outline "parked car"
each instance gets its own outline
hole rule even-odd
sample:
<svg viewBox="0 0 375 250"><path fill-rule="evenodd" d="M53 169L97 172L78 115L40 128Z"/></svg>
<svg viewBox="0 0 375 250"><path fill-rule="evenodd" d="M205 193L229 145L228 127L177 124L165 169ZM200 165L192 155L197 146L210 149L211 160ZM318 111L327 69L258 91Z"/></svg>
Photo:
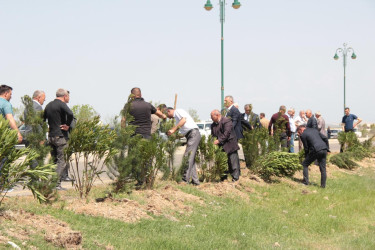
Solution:
<svg viewBox="0 0 375 250"><path fill-rule="evenodd" d="M201 121L196 123L199 129L199 131L202 137L204 135L207 139L210 134L211 136L211 128L212 120L208 120L206 121Z"/></svg>
<svg viewBox="0 0 375 250"><path fill-rule="evenodd" d="M337 139L338 137L338 133L342 131L338 129L331 129L331 134L330 139Z"/></svg>
<svg viewBox="0 0 375 250"><path fill-rule="evenodd" d="M362 137L362 132L360 131L356 128L355 127L354 132L358 138Z"/></svg>

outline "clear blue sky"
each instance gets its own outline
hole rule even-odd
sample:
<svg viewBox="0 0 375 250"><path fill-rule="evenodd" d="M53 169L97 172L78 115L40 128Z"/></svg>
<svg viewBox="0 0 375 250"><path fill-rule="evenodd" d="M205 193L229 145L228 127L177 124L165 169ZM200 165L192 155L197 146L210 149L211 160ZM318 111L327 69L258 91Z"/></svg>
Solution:
<svg viewBox="0 0 375 250"><path fill-rule="evenodd" d="M90 104L101 114L104 120L117 114L123 106L132 87L141 87L145 100L173 105L175 93L179 94L177 107L186 109L195 108L202 119L207 119L211 110L220 108L220 29L218 0L210 0L215 7L209 12L203 10L204 0L185 1L71 0L58 1L48 0L0 0L0 83L14 87L12 103L15 107L21 106L20 97L42 88L47 94L47 103L54 99L57 88L65 88L71 91L71 106L78 104ZM352 112L368 122L375 122L375 114L372 109L375 105L375 0L267 0L259 1L241 0L241 9L235 10L231 7L232 1L227 1L225 29L225 94L234 96L241 109L245 103L253 103L255 113L265 112L269 118L282 104L297 110L310 108L314 111L320 111L328 123L339 123L343 113L343 72L342 57L337 61L333 60L335 50L345 42L354 49L357 55L356 61L349 58L347 69L347 105L351 107Z"/></svg>

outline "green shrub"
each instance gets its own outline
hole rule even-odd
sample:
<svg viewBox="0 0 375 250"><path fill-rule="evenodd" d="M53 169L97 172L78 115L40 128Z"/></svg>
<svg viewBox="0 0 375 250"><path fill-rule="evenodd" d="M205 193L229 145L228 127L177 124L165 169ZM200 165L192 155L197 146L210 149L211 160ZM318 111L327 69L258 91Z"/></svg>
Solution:
<svg viewBox="0 0 375 250"><path fill-rule="evenodd" d="M211 182L220 181L223 176L225 175L227 170L228 170L227 155L222 149L213 143L215 139L210 135L206 140L206 136L202 136L198 149L196 156L196 162L200 169L200 181L209 181Z"/></svg>
<svg viewBox="0 0 375 250"><path fill-rule="evenodd" d="M48 180L51 176L56 175L55 170L55 166L51 164L43 165L38 165L33 169L30 167L31 163L39 157L39 156L35 150L28 148L18 150L14 147L17 143L17 131L13 130L9 128L9 122L0 115L0 194L1 192L0 206L7 192L2 192L12 187L17 183L22 183L23 186L31 190L34 196L41 202L47 201L46 199L32 184L32 180Z"/></svg>
<svg viewBox="0 0 375 250"><path fill-rule="evenodd" d="M291 153L275 151L268 154L266 154L257 159L255 166L255 170L265 181L270 181L272 176L285 177L289 177L293 176L296 171L302 169L302 165L300 163L299 159L299 155L295 153Z"/></svg>
<svg viewBox="0 0 375 250"><path fill-rule="evenodd" d="M244 137L241 141L246 162L246 166L250 169L254 169L254 165L258 158L268 153L278 150L280 143L276 136L270 136L268 131L265 127L260 129L255 129L244 133Z"/></svg>
<svg viewBox="0 0 375 250"><path fill-rule="evenodd" d="M43 111L36 111L33 106L33 100L27 94L21 98L23 103L25 107L24 110L26 115L21 119L24 123L28 130L26 134L24 139L26 139L28 147L36 151L38 155L36 159L32 161L31 166L33 168L38 165L44 165L47 155L50 153L51 149L46 142L46 136L48 129L47 123L43 119ZM41 193L45 198L47 203L50 203L53 199L57 200L57 192L55 188L57 183L57 177L58 176L54 175L47 179L33 179L31 183L34 189Z"/></svg>
<svg viewBox="0 0 375 250"><path fill-rule="evenodd" d="M331 163L339 167L340 168L348 169L350 170L358 166L358 164L352 160L353 156L351 152L342 152L344 153L336 154L330 157L330 163Z"/></svg>
<svg viewBox="0 0 375 250"><path fill-rule="evenodd" d="M75 178L74 187L79 193L81 198L88 195L93 185L94 181L98 178L100 179L100 174L103 173L104 165L109 163L117 152L113 145L116 139L116 133L110 129L108 125L104 126L100 124L100 117L96 116L91 120L86 121L82 120L77 122L75 129L71 132L68 146L65 150L65 156L71 165L71 172ZM83 158L83 172L81 172L80 161Z"/></svg>

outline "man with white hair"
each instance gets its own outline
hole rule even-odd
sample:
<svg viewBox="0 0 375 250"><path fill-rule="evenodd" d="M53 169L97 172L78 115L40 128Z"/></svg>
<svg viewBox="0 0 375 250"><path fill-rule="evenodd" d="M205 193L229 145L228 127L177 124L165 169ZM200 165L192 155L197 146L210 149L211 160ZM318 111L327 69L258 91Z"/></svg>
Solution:
<svg viewBox="0 0 375 250"><path fill-rule="evenodd" d="M33 99L33 109L35 113L39 113L43 111L43 109L42 105L44 104L46 96L44 91L40 90L35 90L32 97ZM25 124L25 132L26 136L32 132L32 126ZM27 123L27 118L29 110L25 109L24 112L24 119Z"/></svg>
<svg viewBox="0 0 375 250"><path fill-rule="evenodd" d="M49 144L52 148L51 154L54 160L57 165L56 171L58 176L58 180L56 188L58 190L65 190L61 186L61 181L64 181L65 176L64 175L67 171L69 167L69 163L66 163L64 156L64 150L67 146L68 136L69 127L73 120L73 113L67 105L70 100L70 96L68 91L64 89L58 89L56 93L56 99L52 101L46 106L44 114L44 120L48 120L49 130L49 139L48 137Z"/></svg>
<svg viewBox="0 0 375 250"><path fill-rule="evenodd" d="M234 100L232 96L228 95L229 96L226 96L224 100L224 104L227 109L227 112L225 117L227 117L231 119L236 135L237 139L238 140L244 137L243 134L243 129L241 123L241 114L239 110L234 105Z"/></svg>
<svg viewBox="0 0 375 250"><path fill-rule="evenodd" d="M327 136L327 132L325 128L325 121L321 115L321 114L318 110L315 114L315 115L317 122L318 131L322 134L326 136Z"/></svg>
<svg viewBox="0 0 375 250"><path fill-rule="evenodd" d="M294 108L289 108L287 114L288 118L289 116L289 120L291 135L289 142L288 140L289 147L289 151L290 153L294 153L294 140L296 131L296 127L294 117L295 112Z"/></svg>

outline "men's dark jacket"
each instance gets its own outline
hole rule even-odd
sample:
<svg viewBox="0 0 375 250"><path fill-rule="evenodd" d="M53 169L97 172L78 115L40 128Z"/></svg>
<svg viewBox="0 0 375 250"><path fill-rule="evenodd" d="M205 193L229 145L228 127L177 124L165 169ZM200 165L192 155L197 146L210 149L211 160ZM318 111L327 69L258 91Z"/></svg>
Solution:
<svg viewBox="0 0 375 250"><path fill-rule="evenodd" d="M239 150L239 146L238 145L237 140L234 129L232 123L230 119L226 117L222 117L220 121L217 123L212 123L211 128L211 135L215 137L219 140L219 146L222 146L225 152L229 154Z"/></svg>
<svg viewBox="0 0 375 250"><path fill-rule="evenodd" d="M60 126L63 125L68 125L68 126L72 123L73 117L73 113L67 105L66 103L58 99L54 99L56 100L50 102L46 107L44 113L44 120L48 120L49 130L49 137L51 137L64 136L66 139L68 136L68 131L61 130Z"/></svg>
<svg viewBox="0 0 375 250"><path fill-rule="evenodd" d="M260 122L259 115L252 112L251 112L248 117L249 117L247 121L250 124L252 128L262 128L262 126ZM243 120L245 120L246 122L245 118L245 114L247 113L242 113L241 115Z"/></svg>
<svg viewBox="0 0 375 250"><path fill-rule="evenodd" d="M326 150L329 151L329 143L327 137L319 132L317 129L311 128L306 128L300 137L304 147L306 157L309 154L313 154L322 150Z"/></svg>
<svg viewBox="0 0 375 250"><path fill-rule="evenodd" d="M135 132L135 134L139 134L145 136L150 136L151 134L151 114L155 114L157 110L156 109L153 105L147 102L142 98L135 98L131 103L130 111L129 112L131 116L133 116L134 120L130 122L130 124L135 126L136 127ZM129 105L129 103L127 103L124 108L127 109L127 105Z"/></svg>
<svg viewBox="0 0 375 250"><path fill-rule="evenodd" d="M306 126L308 128L314 128L318 130L318 126L316 118L315 118L313 114L309 119Z"/></svg>
<svg viewBox="0 0 375 250"><path fill-rule="evenodd" d="M239 110L234 106L232 106L226 115L226 117L231 119L232 123L237 139L238 140L244 137L243 135L243 131L241 123L241 114Z"/></svg>

